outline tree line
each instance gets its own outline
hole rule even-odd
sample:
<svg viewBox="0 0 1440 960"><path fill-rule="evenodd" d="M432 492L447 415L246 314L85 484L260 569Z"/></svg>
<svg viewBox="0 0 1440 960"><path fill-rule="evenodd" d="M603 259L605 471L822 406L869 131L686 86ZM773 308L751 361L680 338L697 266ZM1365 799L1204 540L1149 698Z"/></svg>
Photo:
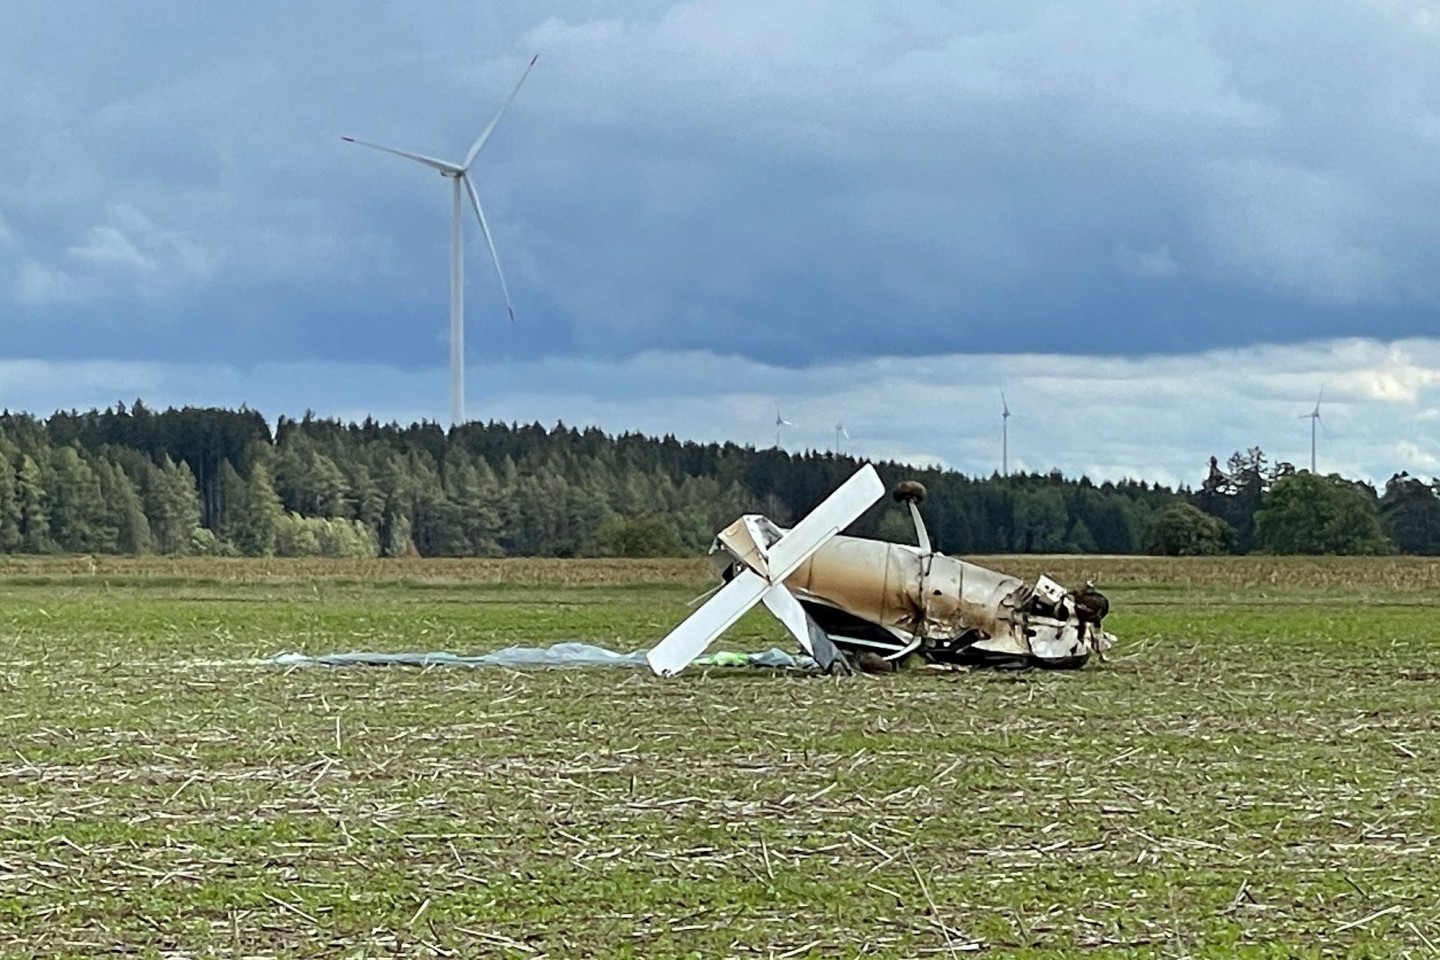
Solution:
<svg viewBox="0 0 1440 960"><path fill-rule="evenodd" d="M51 415L0 413L0 553L340 556L664 556L703 552L717 531L743 512L760 512L785 525L809 511L860 464L845 454L764 449L535 424L470 423L447 430L434 423L348 423L312 416L279 419L274 430L257 411L192 408L153 411L139 401L107 409ZM1134 481L1096 483L1052 473L981 477L887 462L875 464L887 484L916 478L930 491L923 509L937 547L952 554L1023 553L1440 553L1440 483L1397 474L1380 494L1366 484L1297 471L1252 449L1232 456L1223 469L1213 457L1209 475L1198 491ZM908 516L887 500L866 513L851 530L859 535L913 542Z"/></svg>

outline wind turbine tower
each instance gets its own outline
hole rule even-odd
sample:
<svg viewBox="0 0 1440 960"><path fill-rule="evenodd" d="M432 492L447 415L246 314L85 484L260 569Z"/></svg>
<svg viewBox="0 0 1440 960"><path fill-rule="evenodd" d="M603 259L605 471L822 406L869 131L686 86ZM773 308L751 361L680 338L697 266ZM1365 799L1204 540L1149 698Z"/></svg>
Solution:
<svg viewBox="0 0 1440 960"><path fill-rule="evenodd" d="M1002 476L1008 476L1008 420L1011 416L1005 396L1003 391L1001 391L1002 401Z"/></svg>
<svg viewBox="0 0 1440 960"><path fill-rule="evenodd" d="M513 101L538 58L538 54L532 57L514 88L495 116L476 139L462 162L454 163L349 137L342 137L343 141L367 147L415 161L438 171L441 176L451 180L451 241L450 314L451 418L453 426L465 422L464 380L463 251L462 219L464 202L463 194L467 194L478 220L495 266L510 318L514 321L514 312L494 243L475 187L470 176L470 170L478 154Z"/></svg>
<svg viewBox="0 0 1440 960"><path fill-rule="evenodd" d="M1313 410L1311 413L1301 415L1300 419L1311 419L1310 431L1311 461L1310 470L1313 475L1317 475L1316 444L1316 436L1317 426L1320 419L1320 404L1323 397L1323 387L1322 387Z"/></svg>

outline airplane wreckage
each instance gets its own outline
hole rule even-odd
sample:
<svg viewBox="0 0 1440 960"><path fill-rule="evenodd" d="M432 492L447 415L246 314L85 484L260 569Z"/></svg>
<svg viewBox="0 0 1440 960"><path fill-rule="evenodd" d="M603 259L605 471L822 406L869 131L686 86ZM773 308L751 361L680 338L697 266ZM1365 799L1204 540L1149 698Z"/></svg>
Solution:
<svg viewBox="0 0 1440 960"><path fill-rule="evenodd" d="M1074 669L1084 666L1092 653L1102 657L1116 639L1100 627L1109 603L1091 584L1074 593L1043 574L1033 584L933 550L919 507L925 488L912 480L898 484L892 495L909 509L919 544L912 546L840 534L884 495L884 484L868 462L790 530L761 515L746 514L719 533L711 549L724 585L645 655L653 672L666 678L680 673L745 613L761 602L785 626L822 671L851 671L852 662L866 669L893 669L906 658L917 657L931 664Z"/></svg>

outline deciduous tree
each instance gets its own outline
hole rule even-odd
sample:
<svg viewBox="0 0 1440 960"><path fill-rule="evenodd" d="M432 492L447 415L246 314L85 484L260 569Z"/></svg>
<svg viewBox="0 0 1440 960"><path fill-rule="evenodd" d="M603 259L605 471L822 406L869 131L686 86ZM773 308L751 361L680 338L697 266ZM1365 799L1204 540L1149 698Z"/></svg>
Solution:
<svg viewBox="0 0 1440 960"><path fill-rule="evenodd" d="M1278 554L1376 554L1389 552L1394 548L1380 527L1374 493L1360 485L1336 476L1323 477L1304 472L1279 479L1265 496L1262 508L1254 515L1258 543L1266 552Z"/></svg>

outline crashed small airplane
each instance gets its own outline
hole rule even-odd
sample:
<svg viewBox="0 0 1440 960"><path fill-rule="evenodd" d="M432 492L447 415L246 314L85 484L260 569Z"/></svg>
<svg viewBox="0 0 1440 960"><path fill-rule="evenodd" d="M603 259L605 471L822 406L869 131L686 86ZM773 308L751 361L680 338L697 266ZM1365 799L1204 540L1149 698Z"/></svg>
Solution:
<svg viewBox="0 0 1440 960"><path fill-rule="evenodd" d="M909 507L919 545L897 544L839 534L884 495L884 484L868 462L794 527L786 530L762 515L744 515L718 534L711 552L721 570L723 586L645 655L654 673L664 677L676 676L746 612L762 601L823 671L851 670L851 661L892 669L911 655L936 664L1018 667L1079 668L1111 647L1115 638L1100 628L1109 603L1090 583L1074 594L1046 575L1031 583L934 551L918 507L926 494L922 485L908 480L897 485L893 498Z"/></svg>

